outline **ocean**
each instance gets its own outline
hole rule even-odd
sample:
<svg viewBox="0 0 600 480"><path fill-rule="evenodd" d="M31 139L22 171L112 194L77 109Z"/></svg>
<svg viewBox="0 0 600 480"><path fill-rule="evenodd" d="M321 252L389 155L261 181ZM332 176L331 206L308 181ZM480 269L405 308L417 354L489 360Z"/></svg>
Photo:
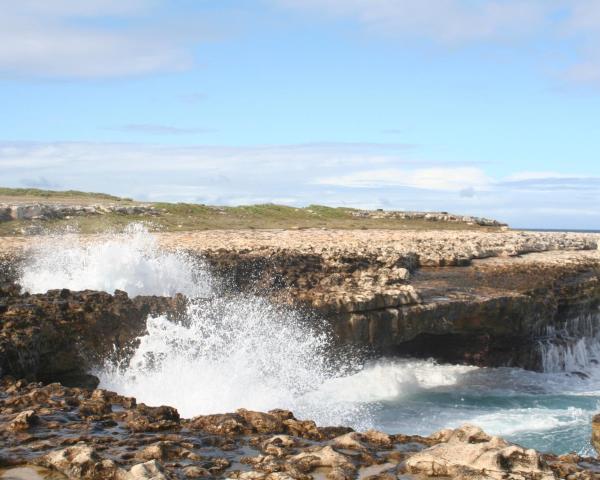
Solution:
<svg viewBox="0 0 600 480"><path fill-rule="evenodd" d="M189 305L184 322L173 322L165 317L149 318L148 329L132 359L125 364L115 364L109 359L94 372L101 380L100 387L131 395L148 405L174 405L184 417L232 411L240 407L264 411L276 408L291 409L298 418L314 419L320 425L348 425L360 430L375 428L391 433L428 435L437 430L472 423L524 446L548 452L590 454L591 417L600 409L600 372L597 339L587 339L573 352L546 351L546 372L533 372L515 368L482 368L471 366L439 364L431 360L389 358L367 359L351 350L340 351L333 347L332 338L315 316L293 308L274 305L263 296L219 291L219 283L198 260L181 253L161 251L153 237L140 226L132 226L126 233L91 242L83 242L74 234L47 239L36 248L21 273L20 284L29 292L44 292L50 288L125 290L131 295L172 295L178 292L198 299ZM556 356L570 355L570 369L561 372L557 366Z"/></svg>

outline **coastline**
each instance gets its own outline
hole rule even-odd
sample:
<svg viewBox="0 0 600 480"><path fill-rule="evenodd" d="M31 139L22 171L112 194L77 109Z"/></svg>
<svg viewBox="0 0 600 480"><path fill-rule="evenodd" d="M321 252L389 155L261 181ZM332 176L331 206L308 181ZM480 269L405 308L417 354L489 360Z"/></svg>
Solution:
<svg viewBox="0 0 600 480"><path fill-rule="evenodd" d="M329 479L380 478L405 475L448 476L455 478L562 478L569 474L590 476L598 460L580 455L558 456L519 448L470 426L425 437L371 433L349 435L349 428L331 428L296 419L289 413L241 413L203 416L183 421L173 407L148 407L105 390L94 390L98 382L90 374L95 363L108 355L113 344L132 345L146 330L146 317L151 314L181 315L186 297L130 297L124 292L71 292L65 289L25 296L9 284L16 279L6 273L2 304L4 397L0 399L0 429L5 440L4 465L10 467L36 464L64 474L69 478L236 478L252 480L307 480L325 474ZM275 304L291 304L315 311L332 323L339 341L370 348L373 355L407 355L473 365L492 366L521 363L526 368L541 369L539 352L531 349L543 339L565 348L564 337L548 338L547 328L581 317L589 318L595 330L600 296L598 273L600 268L599 235L583 234L508 232L418 232L299 230L251 230L152 234L158 247L167 251L178 251L206 265L223 283L224 292L261 290ZM0 241L4 265L14 266L35 254L29 248L44 237L12 238ZM77 236L77 243L94 246L107 236ZM43 384L15 383L7 374ZM49 238L51 248L61 248L58 237ZM465 449L474 455L466 462L459 459ZM574 331L573 341L589 333ZM21 358L21 369L14 370L15 358ZM485 465L476 463L479 457L487 458ZM25 350L34 354L22 361ZM73 387L58 386L57 380Z"/></svg>

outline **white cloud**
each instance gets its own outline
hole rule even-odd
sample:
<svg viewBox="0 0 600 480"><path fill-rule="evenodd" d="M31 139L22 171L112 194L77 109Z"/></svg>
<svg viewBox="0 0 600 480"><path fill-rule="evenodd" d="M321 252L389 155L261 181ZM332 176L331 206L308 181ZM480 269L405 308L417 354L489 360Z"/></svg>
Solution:
<svg viewBox="0 0 600 480"><path fill-rule="evenodd" d="M344 175L316 179L315 184L342 186L343 187L366 188L391 187L397 186L433 190L460 191L467 189L484 189L490 184L490 180L480 168L457 166L455 167L441 167L406 169L385 169L360 171Z"/></svg>
<svg viewBox="0 0 600 480"><path fill-rule="evenodd" d="M541 43L559 45L569 41L568 48L574 49L577 58L569 65L559 64L553 70L563 72L562 77L577 83L600 84L600 1L596 0L358 0L270 0L275 4L285 8L315 13L319 18L344 18L354 20L368 33L382 36L422 40L453 47L473 44L480 45L484 42L502 42L517 46L538 48Z"/></svg>
<svg viewBox="0 0 600 480"><path fill-rule="evenodd" d="M19 75L49 77L107 77L143 74L160 71L175 71L189 68L193 63L191 48L197 38L195 34L182 33L176 25L166 22L158 26L151 23L147 15L158 2L153 0L118 1L114 0L59 0L55 1L39 0L0 1L2 11L0 18L0 73Z"/></svg>
<svg viewBox="0 0 600 480"><path fill-rule="evenodd" d="M593 228L600 223L600 177L585 177L559 172L517 172L506 178L494 178L481 168L470 165L415 162L408 157L412 150L403 145L373 144L320 144L237 147L204 146L178 147L137 144L97 143L0 143L0 168L3 186L22 186L34 184L58 185L62 188L105 192L143 200L166 200L228 205L275 202L291 205L307 205L313 203L364 208L447 211L499 218L516 226L567 228Z"/></svg>
<svg viewBox="0 0 600 480"><path fill-rule="evenodd" d="M547 13L552 10L552 2L545 0L490 0L475 2L468 0L272 0L284 7L313 10L317 12L354 18L362 24L371 32L388 35L401 36L407 35L428 38L438 42L454 44L477 40L509 39L516 36L529 34L538 30L547 20Z"/></svg>

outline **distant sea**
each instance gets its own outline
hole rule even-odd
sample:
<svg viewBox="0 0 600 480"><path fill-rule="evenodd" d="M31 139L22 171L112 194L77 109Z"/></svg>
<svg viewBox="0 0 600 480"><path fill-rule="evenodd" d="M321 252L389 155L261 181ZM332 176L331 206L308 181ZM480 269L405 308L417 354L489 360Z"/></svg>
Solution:
<svg viewBox="0 0 600 480"><path fill-rule="evenodd" d="M512 229L517 230L537 232L556 232L577 233L600 233L600 230L588 229L552 229L530 228L523 228L515 227Z"/></svg>

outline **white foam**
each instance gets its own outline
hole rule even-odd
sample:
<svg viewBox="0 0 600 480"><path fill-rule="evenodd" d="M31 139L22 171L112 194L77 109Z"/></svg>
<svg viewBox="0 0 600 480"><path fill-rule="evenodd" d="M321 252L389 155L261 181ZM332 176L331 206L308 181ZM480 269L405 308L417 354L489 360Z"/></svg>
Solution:
<svg viewBox="0 0 600 480"><path fill-rule="evenodd" d="M360 406L331 398L323 404L306 393L316 390L350 365L339 361L333 364L328 355L330 344L329 337L308 325L299 313L293 309L277 307L260 297L237 295L233 297L222 297L189 305L185 322L177 324L162 317L148 319L148 334L141 338L139 347L130 362L117 368L109 366L99 373L101 386L134 396L147 403L175 405L184 416L232 411L241 407L264 411L276 408L287 408L302 416L313 419L322 424L350 423L355 424L367 421L366 412L360 413Z"/></svg>
<svg viewBox="0 0 600 480"><path fill-rule="evenodd" d="M295 309L279 307L260 297L238 294L223 296L191 302L183 321L176 322L160 317L148 319L148 333L143 336L131 362L121 365L108 364L98 372L102 387L137 397L139 401L154 405L166 404L176 406L183 416L231 411L241 407L265 411L274 408L290 408L298 417L315 419L321 425L348 425L361 430L374 426L398 432L428 434L434 429L457 426L466 422L476 423L493 434L550 436L570 428L588 437L589 419L598 406L591 397L598 396L600 391L600 370L595 365L600 343L590 335L580 342L566 343L564 348L550 342L543 343L546 373L538 373L512 368L497 369L437 364L426 360L380 360L360 367L352 356L333 355L329 336L321 330L321 321ZM93 242L85 242L73 235L49 238L32 250L21 277L21 285L30 292L43 292L52 288L124 290L133 295L142 294L206 296L214 282L204 267L185 254L161 250L153 236L140 226L132 226L123 235L111 235ZM585 318L576 330L586 335L592 331ZM588 377L569 375L569 371L580 371L584 366ZM575 404L569 402L573 397L580 397Z"/></svg>
<svg viewBox="0 0 600 480"><path fill-rule="evenodd" d="M163 295L168 296L181 293L191 296L202 296L210 289L209 278L190 256L180 252L168 252L160 249L156 240L141 223L128 226L123 233L104 236L96 241L84 241L76 234L54 235L43 238L27 253L27 260L21 272L20 283L25 290L31 293L43 293L50 289L65 288L78 291L87 289L107 291L122 290L131 295Z"/></svg>
<svg viewBox="0 0 600 480"><path fill-rule="evenodd" d="M577 426L587 426L591 419L591 413L580 408L570 407L563 409L541 408L521 408L505 409L500 411L478 415L474 415L469 421L479 426L489 433L501 436L507 436L527 432L542 432L561 428Z"/></svg>
<svg viewBox="0 0 600 480"><path fill-rule="evenodd" d="M403 360L380 360L367 365L355 374L333 378L328 380L310 395L315 398L319 397L324 401L333 398L339 401L347 402L366 403L397 400L404 396L426 389L438 387L455 385L463 374L477 369L479 367L454 365L440 365L431 360Z"/></svg>

